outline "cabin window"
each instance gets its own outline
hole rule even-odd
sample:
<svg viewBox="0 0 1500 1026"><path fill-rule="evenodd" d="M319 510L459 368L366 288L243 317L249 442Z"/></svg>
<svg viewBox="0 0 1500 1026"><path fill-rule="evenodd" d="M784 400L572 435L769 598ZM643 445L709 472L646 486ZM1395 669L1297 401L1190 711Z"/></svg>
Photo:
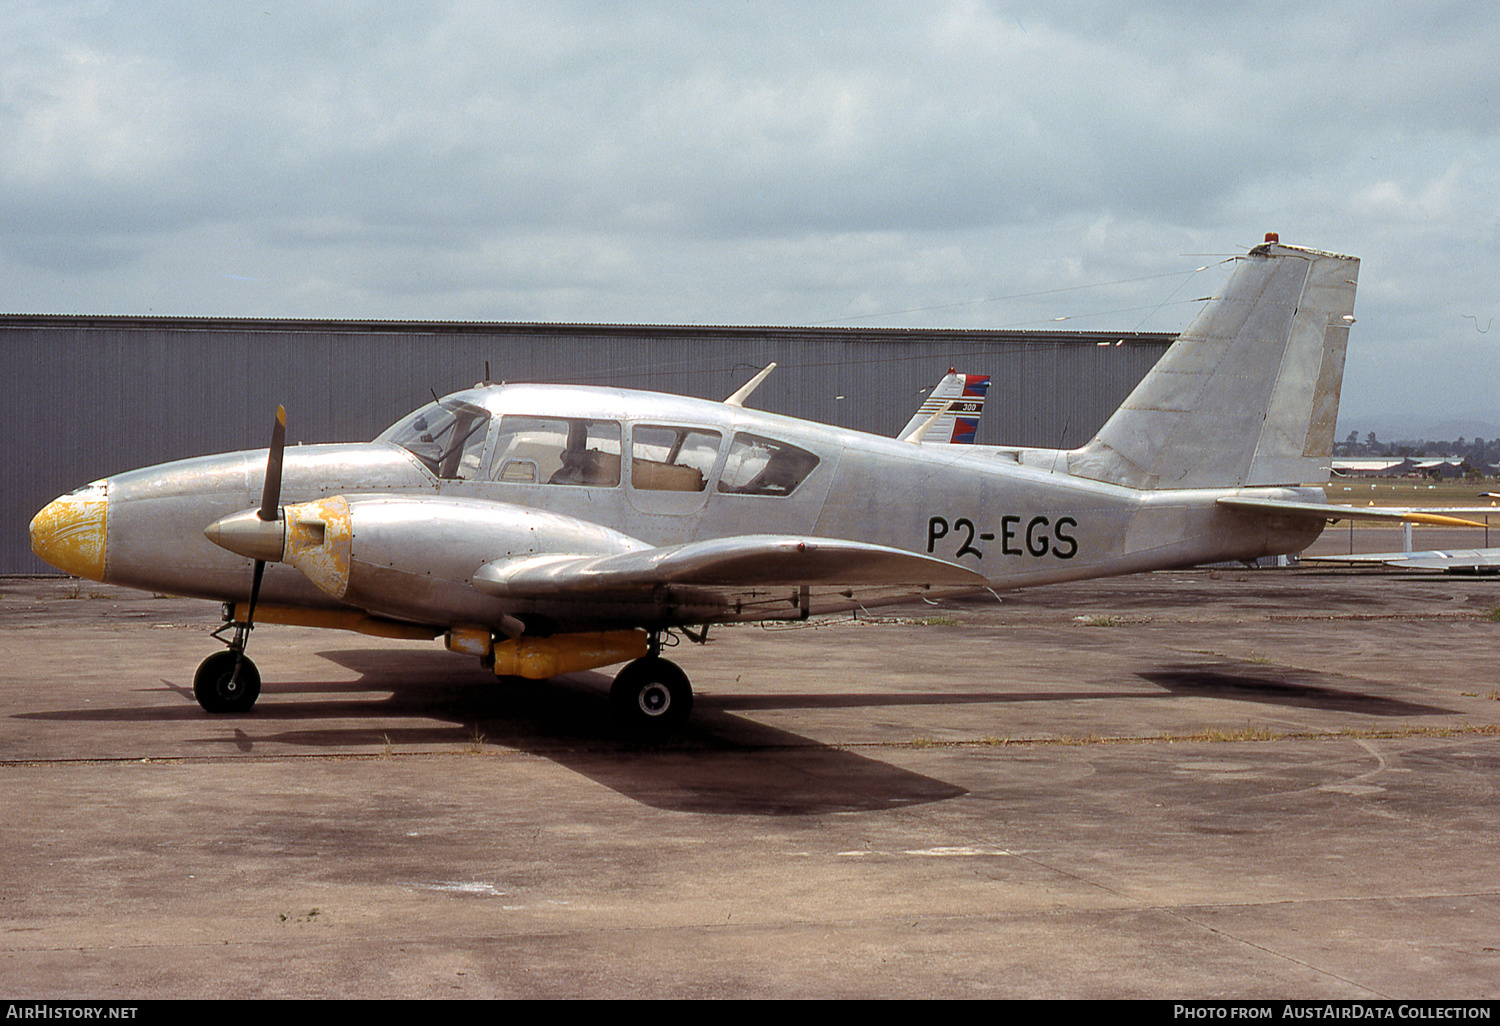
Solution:
<svg viewBox="0 0 1500 1026"><path fill-rule="evenodd" d="M776 496L791 495L819 463L818 456L791 444L752 434L742 432L735 435L718 488L722 493Z"/></svg>
<svg viewBox="0 0 1500 1026"><path fill-rule="evenodd" d="M619 422L578 418L503 416L501 420L492 461L492 478L499 482L605 487L614 487L620 484L621 448L621 430Z"/></svg>
<svg viewBox="0 0 1500 1026"><path fill-rule="evenodd" d="M637 490L689 492L704 492L719 451L722 436L719 432L700 428L638 425L632 431L631 484Z"/></svg>
<svg viewBox="0 0 1500 1026"><path fill-rule="evenodd" d="M491 414L482 408L450 397L423 407L382 434L378 440L392 442L407 449L439 478L467 480L478 476Z"/></svg>

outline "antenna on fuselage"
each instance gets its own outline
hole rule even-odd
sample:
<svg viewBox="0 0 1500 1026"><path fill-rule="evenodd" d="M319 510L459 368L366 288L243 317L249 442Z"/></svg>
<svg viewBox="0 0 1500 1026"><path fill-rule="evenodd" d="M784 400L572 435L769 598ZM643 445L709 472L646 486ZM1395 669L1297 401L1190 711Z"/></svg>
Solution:
<svg viewBox="0 0 1500 1026"><path fill-rule="evenodd" d="M1058 460L1062 454L1068 430L1071 423L1071 414L1066 419L1060 434L1057 447L1054 450L1053 461L1048 473L1055 473Z"/></svg>
<svg viewBox="0 0 1500 1026"><path fill-rule="evenodd" d="M771 362L744 385L730 396L724 400L724 404L736 407L743 407L745 401L777 366L776 362Z"/></svg>

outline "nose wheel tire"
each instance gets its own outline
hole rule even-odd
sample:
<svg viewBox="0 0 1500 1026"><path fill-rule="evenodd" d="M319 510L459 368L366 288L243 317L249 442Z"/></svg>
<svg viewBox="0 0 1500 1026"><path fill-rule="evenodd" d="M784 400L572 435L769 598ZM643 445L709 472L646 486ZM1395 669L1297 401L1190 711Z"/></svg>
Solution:
<svg viewBox="0 0 1500 1026"><path fill-rule="evenodd" d="M630 733L652 737L658 737L672 732L685 723L691 711L693 696L689 681L681 669L668 660L649 656L628 663L616 677L610 692L611 710L617 722Z"/></svg>
<svg viewBox="0 0 1500 1026"><path fill-rule="evenodd" d="M230 650L213 654L201 663L194 677L194 696L205 711L217 714L249 712L257 700L261 687L260 675L254 663L242 655ZM237 659L239 663L238 676L235 671Z"/></svg>

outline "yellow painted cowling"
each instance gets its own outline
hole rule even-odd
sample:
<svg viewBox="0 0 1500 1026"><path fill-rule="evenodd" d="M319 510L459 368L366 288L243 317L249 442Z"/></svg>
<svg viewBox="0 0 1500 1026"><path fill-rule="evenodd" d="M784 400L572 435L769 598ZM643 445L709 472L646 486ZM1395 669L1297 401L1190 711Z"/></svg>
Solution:
<svg viewBox="0 0 1500 1026"><path fill-rule="evenodd" d="M530 679L544 679L560 674L586 670L644 657L648 650L648 636L645 630L611 631L556 635L546 638L516 638L496 645L494 669L497 675L521 676Z"/></svg>
<svg viewBox="0 0 1500 1026"><path fill-rule="evenodd" d="M59 497L36 514L30 524L31 545L36 555L51 565L77 576L98 581L104 580L108 515L107 484L102 481L96 481L69 494Z"/></svg>

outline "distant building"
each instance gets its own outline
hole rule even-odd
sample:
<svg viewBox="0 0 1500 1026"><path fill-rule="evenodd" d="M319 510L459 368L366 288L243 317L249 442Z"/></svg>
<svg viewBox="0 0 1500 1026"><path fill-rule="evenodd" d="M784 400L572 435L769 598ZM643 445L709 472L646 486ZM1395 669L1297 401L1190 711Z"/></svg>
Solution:
<svg viewBox="0 0 1500 1026"><path fill-rule="evenodd" d="M1484 476L1492 476L1497 468L1488 465L1474 466L1472 462L1458 456L1432 457L1427 456L1411 457L1384 456L1386 457L1336 458L1332 461L1333 473L1339 477L1362 478L1438 477L1444 480L1464 476L1467 467L1474 469Z"/></svg>
<svg viewBox="0 0 1500 1026"><path fill-rule="evenodd" d="M1335 458L1332 462L1332 469L1335 476L1342 477L1395 477L1404 476L1404 470L1410 462L1409 458L1397 457L1371 457L1367 458Z"/></svg>

